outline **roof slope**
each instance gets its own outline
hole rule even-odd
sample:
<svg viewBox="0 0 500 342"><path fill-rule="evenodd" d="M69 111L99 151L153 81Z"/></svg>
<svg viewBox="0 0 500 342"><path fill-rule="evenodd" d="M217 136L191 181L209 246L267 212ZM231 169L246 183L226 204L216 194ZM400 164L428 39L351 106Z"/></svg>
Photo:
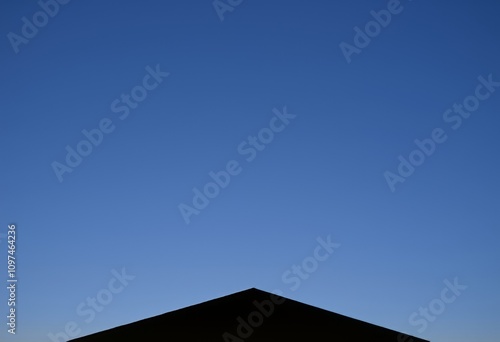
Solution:
<svg viewBox="0 0 500 342"><path fill-rule="evenodd" d="M105 342L127 340L141 341L148 339L155 341L238 342L273 342L284 341L291 342L320 340L342 341L413 342L424 342L426 341L415 337L410 338L395 331L357 320L289 299L279 297L267 292L253 288L226 296L118 327L98 333L75 339L74 342Z"/></svg>

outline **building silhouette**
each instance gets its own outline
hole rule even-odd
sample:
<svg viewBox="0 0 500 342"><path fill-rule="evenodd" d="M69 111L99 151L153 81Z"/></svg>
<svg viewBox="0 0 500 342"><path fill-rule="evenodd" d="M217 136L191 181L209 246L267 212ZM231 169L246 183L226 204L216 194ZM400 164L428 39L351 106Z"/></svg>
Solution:
<svg viewBox="0 0 500 342"><path fill-rule="evenodd" d="M147 339L154 341L220 342L273 342L345 341L408 342L427 342L424 340L335 313L256 289L250 289L170 312L83 337L71 340L75 342L94 342L143 341Z"/></svg>

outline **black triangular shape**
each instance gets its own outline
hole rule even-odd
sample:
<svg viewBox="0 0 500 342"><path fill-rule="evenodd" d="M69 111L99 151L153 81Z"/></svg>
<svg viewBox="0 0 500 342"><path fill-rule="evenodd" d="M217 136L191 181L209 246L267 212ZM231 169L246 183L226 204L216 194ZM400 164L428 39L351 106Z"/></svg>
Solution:
<svg viewBox="0 0 500 342"><path fill-rule="evenodd" d="M73 340L75 342L92 342L142 341L146 339L165 341L221 342L225 341L252 342L306 342L318 340L342 341L413 342L425 342L425 340L407 336L395 331L351 318L263 291L252 288L243 291L184 308Z"/></svg>

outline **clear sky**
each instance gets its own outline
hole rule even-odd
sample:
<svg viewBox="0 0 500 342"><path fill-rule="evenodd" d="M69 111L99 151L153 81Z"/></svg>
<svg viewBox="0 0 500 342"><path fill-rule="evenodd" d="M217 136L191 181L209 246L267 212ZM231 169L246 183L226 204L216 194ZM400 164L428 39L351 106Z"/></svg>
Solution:
<svg viewBox="0 0 500 342"><path fill-rule="evenodd" d="M500 56L500 2L492 0L290 1L245 0L203 1L40 1L3 1L0 12L1 86L0 144L3 162L0 183L0 279L1 341L44 342L66 329L78 337L253 287L268 291L280 290L285 297L437 342L497 342L500 338L499 198ZM16 335L8 334L7 225L16 224Z"/></svg>

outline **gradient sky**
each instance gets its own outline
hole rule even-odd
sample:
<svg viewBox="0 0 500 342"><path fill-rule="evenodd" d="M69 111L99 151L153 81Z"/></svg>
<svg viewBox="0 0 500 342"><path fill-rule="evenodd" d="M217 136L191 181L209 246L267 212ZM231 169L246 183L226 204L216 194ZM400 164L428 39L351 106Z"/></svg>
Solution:
<svg viewBox="0 0 500 342"><path fill-rule="evenodd" d="M484 99L474 103L480 76L500 82L499 1L401 0L397 14L348 62L340 47L341 42L354 46L355 26L363 30L375 11L386 10L391 1L282 1L247 0L219 17L211 1L88 1L65 3L32 38L14 48L8 33L22 35L23 16L30 21L41 8L35 1L3 1L0 16L2 39L0 145L2 150L0 234L6 233L8 223L17 225L18 309L17 335L7 334L7 241L0 235L1 318L0 340L24 342L52 341L47 334L62 332L70 321L76 322L81 336L253 287L268 291L279 289L286 297L436 342L498 341L500 337L499 161L500 87L480 88ZM212 180L209 173L225 170L228 162L237 161L241 171L187 224L179 210L180 203L193 206L193 188L201 189ZM104 134L101 143L60 181L53 170L53 162L64 164L68 146L74 148L107 117L115 130ZM407 159L417 147L414 141L430 139L435 129L447 136L392 192L383 173L398 173L399 157ZM142 84L148 67L170 73L128 115L111 109L112 103ZM108 288L114 270L136 277L91 319L76 312L80 304ZM290 282L292 267L312 258L319 239L329 237L341 246L293 289ZM466 288L426 326L409 322L412 314L439 301L446 282L456 280ZM295 117L251 160L238 147L250 148L249 136L268 133L272 118L285 109ZM452 107L465 101L476 110L461 115Z"/></svg>

